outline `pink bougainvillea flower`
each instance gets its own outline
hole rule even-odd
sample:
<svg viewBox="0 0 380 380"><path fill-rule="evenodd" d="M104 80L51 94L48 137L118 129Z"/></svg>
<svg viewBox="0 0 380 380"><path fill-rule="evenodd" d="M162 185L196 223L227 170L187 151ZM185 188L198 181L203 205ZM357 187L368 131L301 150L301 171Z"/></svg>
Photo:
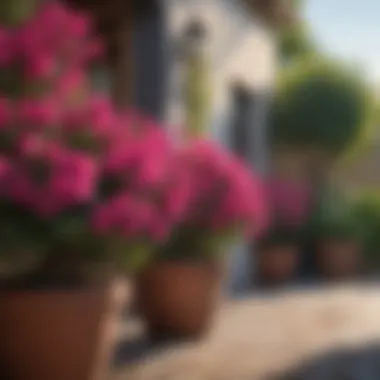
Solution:
<svg viewBox="0 0 380 380"><path fill-rule="evenodd" d="M306 218L310 210L312 198L311 195L311 190L304 184L291 183L291 181L274 178L268 182L268 192L271 204L274 211L284 222L294 225L300 225Z"/></svg>
<svg viewBox="0 0 380 380"><path fill-rule="evenodd" d="M90 62L100 58L104 56L105 50L103 41L99 38L94 38L90 43L84 51L83 57L85 62L91 61Z"/></svg>
<svg viewBox="0 0 380 380"><path fill-rule="evenodd" d="M162 196L163 198L163 203L164 213L169 220L176 221L176 223L182 223L186 218L191 208L194 195L193 187L194 183L190 174L190 173L185 170L180 170L181 162L175 161L170 164L170 172L168 176L168 180Z"/></svg>
<svg viewBox="0 0 380 380"><path fill-rule="evenodd" d="M86 84L86 76L83 70L79 69L72 69L67 72L62 74L59 78L57 78L55 90L56 90L56 95L61 99L67 100L70 97L74 97L80 89L84 89Z"/></svg>
<svg viewBox="0 0 380 380"><path fill-rule="evenodd" d="M145 237L149 239L150 229L154 220L154 210L153 203L145 199L138 196L134 196L126 193L123 193L97 206L94 211L92 221L93 219L93 226L96 232L102 234L111 234L125 236L129 238L135 237Z"/></svg>
<svg viewBox="0 0 380 380"><path fill-rule="evenodd" d="M70 13L70 17L69 21L70 25L70 30L69 28L68 33L72 36L77 39L86 39L92 32L92 23L90 18L86 14L77 12L74 14Z"/></svg>
<svg viewBox="0 0 380 380"><path fill-rule="evenodd" d="M102 96L97 95L90 98L87 107L87 111L90 125L96 132L101 133L107 133L115 124L116 115L111 101L109 98Z"/></svg>
<svg viewBox="0 0 380 380"><path fill-rule="evenodd" d="M49 191L62 202L68 204L80 204L88 202L94 198L96 190L96 184L98 172L95 160L91 157L77 152L65 151L56 156L52 163L52 174L49 183L48 182Z"/></svg>
<svg viewBox="0 0 380 380"><path fill-rule="evenodd" d="M60 112L60 108L58 103L53 99L49 98L43 99L22 99L17 105L18 120L22 127L33 128L39 129L48 126L53 126L57 124L59 119Z"/></svg>
<svg viewBox="0 0 380 380"><path fill-rule="evenodd" d="M93 158L81 153L69 151L52 143L43 143L32 139L25 139L24 154L19 157L16 168L11 174L9 181L9 196L13 201L21 203L43 216L47 216L53 213L57 213L64 209L75 205L84 204L91 201L95 195L98 171L96 163Z"/></svg>
<svg viewBox="0 0 380 380"><path fill-rule="evenodd" d="M46 141L45 136L35 133L26 133L19 136L17 147L19 152L24 158L29 157L37 157L42 154L46 146Z"/></svg>
<svg viewBox="0 0 380 380"><path fill-rule="evenodd" d="M165 176L169 162L172 157L170 156L171 150L171 146L168 138L159 127L157 128L147 130L143 136L143 138L136 141L136 148L139 149L140 157L140 170L136 179L139 186L150 185L159 183Z"/></svg>
<svg viewBox="0 0 380 380"><path fill-rule="evenodd" d="M129 132L125 132L125 138L119 141L113 140L105 157L104 164L104 168L106 175L118 175L123 178L128 178L128 181L135 189L142 188L148 189L158 185L165 180L167 170L170 158L171 150L170 142L161 127L149 129L142 126L142 131L134 131L130 128ZM125 127L130 127L130 124Z"/></svg>
<svg viewBox="0 0 380 380"><path fill-rule="evenodd" d="M84 102L79 102L79 104L69 104L69 109L64 112L61 118L61 128L62 136L69 146L78 148L78 144L81 149L90 150L99 154L107 153L106 157L102 158L101 163L106 162L108 166L113 162L117 161L124 155L129 152L129 148L131 144L127 141L127 131L122 133L120 132L126 129L126 125L120 121L119 117L108 100L103 102L103 98L96 97Z"/></svg>
<svg viewBox="0 0 380 380"><path fill-rule="evenodd" d="M183 182L182 191L182 200L186 206L181 209L186 211L181 215L181 223L186 226L191 225L216 234L231 231L239 231L244 234L258 233L267 225L268 212L262 183L243 163L215 143L201 140L191 142L180 149L176 161L180 163L176 177L179 182Z"/></svg>
<svg viewBox="0 0 380 380"><path fill-rule="evenodd" d="M70 67L86 66L88 62L96 57L101 49L101 42L91 37L92 30L90 19L83 14L76 12L58 2L46 2L41 7L36 16L20 28L16 29L13 50L17 58L25 69L28 77L35 78L50 78L50 74L56 71L56 62L60 62L60 69ZM52 62L54 56L54 65Z"/></svg>
<svg viewBox="0 0 380 380"><path fill-rule="evenodd" d="M39 12L38 12L34 21L40 25L45 28L48 27L53 30L68 24L69 18L71 15L69 9L60 2L54 1L56 2L46 2L41 8Z"/></svg>
<svg viewBox="0 0 380 380"><path fill-rule="evenodd" d="M1 135L0 174L0 198L9 204L25 210L39 220L43 217L47 223L60 223L61 217L75 210L82 214L78 217L93 227L93 233L109 239L115 231L127 242L133 241L161 243L168 238L171 230L176 223L194 215L193 205L212 198L212 193L205 194L219 179L224 169L218 154L209 156L204 152L202 162L195 159L198 153L197 149L191 149L184 166L174 163L177 156L163 127L153 120L131 111L120 114L115 110L111 99L104 96L90 94L86 87L86 74L91 60L100 56L104 48L101 39L93 33L93 26L87 16L55 1L41 4L31 18L20 25L7 29L0 29L0 68L15 77L16 87L7 93L7 88L1 89L4 93L0 99L0 129ZM205 165L209 159L214 160L214 165Z"/></svg>
<svg viewBox="0 0 380 380"><path fill-rule="evenodd" d="M33 59L37 54L45 53L42 38L42 33L40 29L40 25L36 23L31 22L14 31L13 48L15 58L22 62L26 67L27 65L28 61L31 57ZM46 37L46 29L44 35Z"/></svg>
<svg viewBox="0 0 380 380"><path fill-rule="evenodd" d="M33 57L26 62L25 73L27 77L32 80L43 80L52 79L55 74L57 69L57 65L55 57L47 54L41 54L35 53Z"/></svg>

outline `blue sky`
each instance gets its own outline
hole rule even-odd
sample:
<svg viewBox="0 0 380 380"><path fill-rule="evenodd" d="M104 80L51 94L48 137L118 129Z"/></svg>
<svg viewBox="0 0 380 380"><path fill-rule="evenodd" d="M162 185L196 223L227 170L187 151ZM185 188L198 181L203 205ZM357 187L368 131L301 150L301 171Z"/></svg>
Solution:
<svg viewBox="0 0 380 380"><path fill-rule="evenodd" d="M329 52L348 59L365 70L370 77L380 83L380 0L306 0L306 7L305 12L306 18L315 36L324 49Z"/></svg>

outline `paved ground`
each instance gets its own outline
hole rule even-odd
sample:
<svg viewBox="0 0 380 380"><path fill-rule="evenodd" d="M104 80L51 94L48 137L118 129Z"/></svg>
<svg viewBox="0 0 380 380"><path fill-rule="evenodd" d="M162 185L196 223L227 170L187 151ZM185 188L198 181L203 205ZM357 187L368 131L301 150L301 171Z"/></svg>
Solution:
<svg viewBox="0 0 380 380"><path fill-rule="evenodd" d="M141 326L132 322L124 327L126 342L121 346L118 356L118 368L112 380L285 380L380 380L380 288L373 286L352 286L319 290L291 291L284 294L257 296L237 301L226 302L220 309L216 318L215 327L204 341L194 344L173 345L165 347L155 347L144 341Z"/></svg>

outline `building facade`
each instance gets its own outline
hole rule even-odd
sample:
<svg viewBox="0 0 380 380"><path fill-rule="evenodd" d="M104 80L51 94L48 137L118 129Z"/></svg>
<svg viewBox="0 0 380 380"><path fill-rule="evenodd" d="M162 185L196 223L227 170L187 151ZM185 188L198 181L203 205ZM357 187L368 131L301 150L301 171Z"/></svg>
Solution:
<svg viewBox="0 0 380 380"><path fill-rule="evenodd" d="M243 1L220 0L194 1L177 0L167 0L168 30L170 45L172 46L170 63L172 76L168 95L167 114L170 122L181 123L182 110L185 105L181 93L181 67L184 63L176 48L181 42L183 32L194 19L203 24L207 35L206 47L209 63L209 71L211 75L211 107L210 132L222 141L228 143L230 139L229 128L233 122L233 114L236 98L235 87L238 82L253 94L269 94L272 88L276 70L275 45L273 29L259 19Z"/></svg>

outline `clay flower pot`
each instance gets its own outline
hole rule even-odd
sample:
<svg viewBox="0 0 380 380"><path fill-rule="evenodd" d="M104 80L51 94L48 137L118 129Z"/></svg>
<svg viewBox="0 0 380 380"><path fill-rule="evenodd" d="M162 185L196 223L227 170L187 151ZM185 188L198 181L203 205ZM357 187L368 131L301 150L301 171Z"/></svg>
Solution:
<svg viewBox="0 0 380 380"><path fill-rule="evenodd" d="M356 240L347 238L331 238L327 239L324 239L319 242L317 250L317 262L320 273L326 278L333 279L345 279L353 277L359 274L362 260L362 252L361 245Z"/></svg>
<svg viewBox="0 0 380 380"><path fill-rule="evenodd" d="M300 258L298 246L290 244L292 245L273 244L257 252L257 259L255 264L260 282L270 284L279 284L288 282L296 276Z"/></svg>
<svg viewBox="0 0 380 380"><path fill-rule="evenodd" d="M217 304L221 281L223 275L221 267L214 263L206 262L178 261L164 261L153 263L140 274L136 283L136 295L138 307L146 324L151 337L155 339L178 338L196 338L203 335L210 327Z"/></svg>
<svg viewBox="0 0 380 380"><path fill-rule="evenodd" d="M108 371L116 335L116 319L119 307L115 292L116 288L113 284L104 288L81 291L12 291L0 293L0 340L1 378L24 380L102 380L108 378Z"/></svg>

